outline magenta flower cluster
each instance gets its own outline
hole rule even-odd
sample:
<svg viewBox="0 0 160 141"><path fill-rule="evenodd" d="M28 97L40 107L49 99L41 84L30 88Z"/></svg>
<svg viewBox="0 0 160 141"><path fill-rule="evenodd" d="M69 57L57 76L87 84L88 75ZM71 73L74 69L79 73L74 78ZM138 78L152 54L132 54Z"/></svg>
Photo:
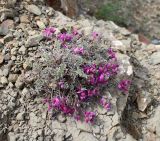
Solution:
<svg viewBox="0 0 160 141"><path fill-rule="evenodd" d="M61 33L56 37L62 42L69 42L73 39L73 35L71 34L65 33Z"/></svg>
<svg viewBox="0 0 160 141"><path fill-rule="evenodd" d="M53 35L56 31L57 30L53 27L50 27L46 28L43 32L43 36L45 36L47 38L52 38Z"/></svg>
<svg viewBox="0 0 160 141"><path fill-rule="evenodd" d="M100 100L100 104L107 110L110 110L111 109L111 105L109 101L108 103L106 99L102 97Z"/></svg>
<svg viewBox="0 0 160 141"><path fill-rule="evenodd" d="M67 105L67 99L65 98L55 97L50 100L47 100L44 102L48 104L48 110L55 109L62 112L63 113L69 115L73 115L74 111L74 109L71 105L70 107L68 103Z"/></svg>
<svg viewBox="0 0 160 141"><path fill-rule="evenodd" d="M84 48L82 47L75 47L77 48L73 48L73 53L76 54L83 55L84 53Z"/></svg>
<svg viewBox="0 0 160 141"><path fill-rule="evenodd" d="M88 82L92 85L106 84L111 76L113 76L117 74L118 72L118 67L120 67L116 64L110 63L105 63L107 64L102 64L98 65L94 64L90 65L86 65L83 67L83 71L88 75L89 75L89 77Z"/></svg>
<svg viewBox="0 0 160 141"><path fill-rule="evenodd" d="M102 87L103 87L109 84L111 79L115 77L118 73L119 69L119 65L117 63L116 54L111 47L106 52L106 56L108 57L108 61L107 62L95 63L84 63L80 68L87 77L88 78L81 78L76 82L71 82L76 84L73 89L72 87L72 93L74 90L74 95L72 95L74 100L73 102L70 102L70 99L66 96L67 91L69 94L70 90L69 88L65 88L65 83L69 83L63 78L57 82L58 89L61 93L61 94L50 99L44 100L46 101L44 102L48 104L48 110L49 110L53 109L61 112L66 115L73 116L76 120L80 120L82 119L87 123L93 123L96 116L96 113L92 111L87 109L83 109L83 104L94 99L98 100L100 104L100 105L106 109L107 111L111 109L111 104L109 100L103 97L103 94L101 93ZM87 51L84 47L80 47L75 44L73 44L73 41L79 34L78 30L74 27L70 33L64 32L66 33L60 33L57 35L55 35L56 39L61 43L61 47L65 48L69 48L72 54L78 55L83 57ZM129 80L122 80L117 84L117 88L121 91L125 93L128 91L131 81ZM46 38L51 38L55 32L55 28L51 27L44 29L43 33ZM96 32L92 32L91 36L94 41L100 38L100 34Z"/></svg>
<svg viewBox="0 0 160 141"><path fill-rule="evenodd" d="M93 123L94 119L96 115L95 113L90 111L86 111L84 114L85 118L85 122L87 123L91 122L89 123Z"/></svg>
<svg viewBox="0 0 160 141"><path fill-rule="evenodd" d="M98 96L99 92L99 89L98 88L90 89L80 88L79 90L78 88L77 94L79 98L79 100L83 101L88 99L89 98L94 96Z"/></svg>
<svg viewBox="0 0 160 141"><path fill-rule="evenodd" d="M129 80L121 80L118 85L119 90L120 90L125 93L128 92L129 87L131 83L131 81Z"/></svg>

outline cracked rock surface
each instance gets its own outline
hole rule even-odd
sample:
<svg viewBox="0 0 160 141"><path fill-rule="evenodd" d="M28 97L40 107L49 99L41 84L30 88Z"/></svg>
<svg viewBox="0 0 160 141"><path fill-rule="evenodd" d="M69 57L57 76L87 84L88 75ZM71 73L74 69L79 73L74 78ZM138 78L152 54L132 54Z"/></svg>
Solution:
<svg viewBox="0 0 160 141"><path fill-rule="evenodd" d="M24 1L16 4L15 10L20 12L18 15L14 15L10 20L2 18L2 21L0 25L0 48L1 52L0 57L0 125L0 141L82 141L134 141L138 140L149 141L156 141L160 140L160 128L159 124L160 119L159 115L160 109L159 105L160 75L159 71L160 67L158 60L159 55L154 55L160 53L160 47L157 45L146 45L138 41L137 35L131 33L124 28L119 27L110 21L105 22L101 20L90 20L83 17L76 21L69 18L49 7L44 6L43 3L39 2L31 5L29 0ZM30 90L24 82L24 77L29 76L36 53L37 48L44 46L43 37L41 34L42 29L48 26L53 26L59 29L68 26L74 26L79 28L85 35L89 35L91 32L95 31L101 34L106 41L106 45L110 44L117 52L117 56L120 66L120 72L119 77L132 78L133 82L128 95L123 95L112 89L112 95L106 90L105 95L111 98L112 107L111 111L107 112L100 107L95 107L98 117L96 124L92 125L76 121L72 118L59 115L55 118L52 118L48 112L46 107L42 102L43 99ZM35 79L30 77L26 82L31 83ZM6 9L1 12L5 14Z"/></svg>

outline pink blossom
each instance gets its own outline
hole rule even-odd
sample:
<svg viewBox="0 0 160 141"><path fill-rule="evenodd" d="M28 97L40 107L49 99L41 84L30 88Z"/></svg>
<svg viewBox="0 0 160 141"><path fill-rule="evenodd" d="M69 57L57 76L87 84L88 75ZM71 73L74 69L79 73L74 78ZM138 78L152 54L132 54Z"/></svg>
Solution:
<svg viewBox="0 0 160 141"><path fill-rule="evenodd" d="M46 28L43 32L43 36L45 36L46 38L50 38L54 35L52 34L55 33L56 29L54 27L50 27Z"/></svg>
<svg viewBox="0 0 160 141"><path fill-rule="evenodd" d="M52 99L52 105L55 107L59 107L61 103L61 102L60 98L56 97Z"/></svg>
<svg viewBox="0 0 160 141"><path fill-rule="evenodd" d="M90 75L87 81L88 81L89 84L93 85L97 84L97 80L95 76L96 75Z"/></svg>
<svg viewBox="0 0 160 141"><path fill-rule="evenodd" d="M107 110L110 110L111 108L111 104L110 103L106 101L106 99L102 97L100 100L100 104Z"/></svg>
<svg viewBox="0 0 160 141"><path fill-rule="evenodd" d="M99 38L101 36L96 32L92 32L92 36L94 40Z"/></svg>
<svg viewBox="0 0 160 141"><path fill-rule="evenodd" d="M111 104L110 103L106 103L104 106L104 107L106 110L110 110L111 108Z"/></svg>
<svg viewBox="0 0 160 141"><path fill-rule="evenodd" d="M119 69L119 65L118 64L114 64L108 63L106 65L106 72L108 72L110 76L113 75L117 74Z"/></svg>
<svg viewBox="0 0 160 141"><path fill-rule="evenodd" d="M64 87L64 82L62 81L61 80L58 84L61 89L65 88Z"/></svg>
<svg viewBox="0 0 160 141"><path fill-rule="evenodd" d="M106 70L105 66L101 65L98 67L98 73L100 74L105 72Z"/></svg>
<svg viewBox="0 0 160 141"><path fill-rule="evenodd" d="M84 100L87 99L87 90L82 88L80 88L77 92L77 93L79 96L80 100Z"/></svg>
<svg viewBox="0 0 160 141"><path fill-rule="evenodd" d="M93 97L91 96L95 96L99 94L99 92L98 88L94 88L96 89L90 90L87 91L88 95L88 96Z"/></svg>
<svg viewBox="0 0 160 141"><path fill-rule="evenodd" d="M125 93L126 92L128 91L129 86L131 83L131 81L129 80L121 80L118 85L118 89Z"/></svg>
<svg viewBox="0 0 160 141"><path fill-rule="evenodd" d="M109 58L114 59L112 58L116 58L115 53L112 48L109 48L107 51Z"/></svg>
<svg viewBox="0 0 160 141"><path fill-rule="evenodd" d="M74 54L78 54L83 55L84 53L84 48L82 47L75 47L77 48L73 48L73 52Z"/></svg>
<svg viewBox="0 0 160 141"><path fill-rule="evenodd" d="M81 118L80 115L75 115L74 117L78 122Z"/></svg>
<svg viewBox="0 0 160 141"><path fill-rule="evenodd" d="M63 48L68 48L68 46L64 43L62 43L61 46Z"/></svg>
<svg viewBox="0 0 160 141"><path fill-rule="evenodd" d="M69 107L68 105L62 104L61 106L61 110L64 114L73 115L74 111L75 111L74 108Z"/></svg>
<svg viewBox="0 0 160 141"><path fill-rule="evenodd" d="M99 75L98 78L97 82L100 83L104 84L105 83L107 82L106 77L104 73L103 73Z"/></svg>
<svg viewBox="0 0 160 141"><path fill-rule="evenodd" d="M97 69L96 70L96 65L94 64L90 65L91 66L87 65L83 67L83 71L87 74L92 74L96 73Z"/></svg>
<svg viewBox="0 0 160 141"><path fill-rule="evenodd" d="M49 102L48 106L48 110L49 112L52 108L52 106Z"/></svg>
<svg viewBox="0 0 160 141"><path fill-rule="evenodd" d="M79 34L77 29L75 28L72 29L72 34L74 35L78 35Z"/></svg>
<svg viewBox="0 0 160 141"><path fill-rule="evenodd" d="M96 115L94 112L86 111L84 114L85 118L85 122L88 123L93 123L94 120Z"/></svg>
<svg viewBox="0 0 160 141"><path fill-rule="evenodd" d="M100 100L100 103L103 107L106 103L106 99L102 97Z"/></svg>
<svg viewBox="0 0 160 141"><path fill-rule="evenodd" d="M66 33L60 33L57 37L60 41L65 42L69 42L73 39L73 35Z"/></svg>

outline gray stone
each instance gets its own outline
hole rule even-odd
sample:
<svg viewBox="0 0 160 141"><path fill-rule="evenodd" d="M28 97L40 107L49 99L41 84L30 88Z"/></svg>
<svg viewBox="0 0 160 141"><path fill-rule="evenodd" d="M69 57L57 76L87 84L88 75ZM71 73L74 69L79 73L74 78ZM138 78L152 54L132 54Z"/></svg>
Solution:
<svg viewBox="0 0 160 141"><path fill-rule="evenodd" d="M15 61L16 60L16 56L12 56L11 59L11 60Z"/></svg>
<svg viewBox="0 0 160 141"><path fill-rule="evenodd" d="M150 58L151 59L151 63L154 65L160 64L160 52L156 52L152 54Z"/></svg>
<svg viewBox="0 0 160 141"><path fill-rule="evenodd" d="M9 34L8 34L2 39L4 39L4 43L9 42L13 40L13 35Z"/></svg>
<svg viewBox="0 0 160 141"><path fill-rule="evenodd" d="M20 89L22 89L24 85L24 82L23 75L20 75L17 80L15 84L16 87Z"/></svg>
<svg viewBox="0 0 160 141"><path fill-rule="evenodd" d="M61 129L62 131L63 128L61 124L61 123L56 120L52 121L52 128L55 129Z"/></svg>
<svg viewBox="0 0 160 141"><path fill-rule="evenodd" d="M155 115L154 113L153 117L148 120L147 125L148 130L154 133L154 131L157 135L158 136L160 137L160 115L159 117L160 113L160 106L158 106L155 110Z"/></svg>
<svg viewBox="0 0 160 141"><path fill-rule="evenodd" d="M8 84L8 81L6 77L4 76L2 77L1 78L1 83L4 85Z"/></svg>
<svg viewBox="0 0 160 141"><path fill-rule="evenodd" d="M29 90L27 88L23 88L22 93L24 96L29 94Z"/></svg>
<svg viewBox="0 0 160 141"><path fill-rule="evenodd" d="M38 118L35 114L36 113L31 112L29 115L30 121L29 119L29 124L34 127L37 126Z"/></svg>
<svg viewBox="0 0 160 141"><path fill-rule="evenodd" d="M16 141L16 137L14 133L15 132L9 132L8 135L8 141Z"/></svg>
<svg viewBox="0 0 160 141"><path fill-rule="evenodd" d="M1 53L0 55L0 64L2 64L4 60L4 57Z"/></svg>
<svg viewBox="0 0 160 141"><path fill-rule="evenodd" d="M37 6L32 4L33 5L28 5L26 8L28 11L34 14L39 16L40 14L41 16L41 11Z"/></svg>
<svg viewBox="0 0 160 141"><path fill-rule="evenodd" d="M27 15L24 15L20 16L20 22L23 23L29 23L30 22L28 16Z"/></svg>
<svg viewBox="0 0 160 141"><path fill-rule="evenodd" d="M16 82L17 78L18 78L18 74L9 74L8 81L11 82Z"/></svg>
<svg viewBox="0 0 160 141"><path fill-rule="evenodd" d="M3 76L3 72L0 68L0 76Z"/></svg>
<svg viewBox="0 0 160 141"><path fill-rule="evenodd" d="M4 8L5 9L0 10L1 15L0 20L1 21L3 21L9 18L13 18L15 15L14 11L13 10Z"/></svg>
<svg viewBox="0 0 160 141"><path fill-rule="evenodd" d="M32 63L28 58L23 64L23 69L28 70L32 68Z"/></svg>
<svg viewBox="0 0 160 141"><path fill-rule="evenodd" d="M64 123L66 120L65 116L60 114L59 113L58 117L57 117L59 122Z"/></svg>
<svg viewBox="0 0 160 141"><path fill-rule="evenodd" d="M11 55L16 55L17 53L17 51L18 49L14 47L14 48L11 49Z"/></svg>
<svg viewBox="0 0 160 141"><path fill-rule="evenodd" d="M24 55L26 54L27 50L25 46L21 46L18 52Z"/></svg>
<svg viewBox="0 0 160 141"><path fill-rule="evenodd" d="M76 141L98 141L91 133L83 132L81 132L79 136L74 140Z"/></svg>
<svg viewBox="0 0 160 141"><path fill-rule="evenodd" d="M37 134L40 136L42 136L43 132L43 129L39 129L38 131L37 129Z"/></svg>
<svg viewBox="0 0 160 141"><path fill-rule="evenodd" d="M32 47L38 45L39 43L43 38L43 36L41 35L32 35L34 36L30 36L26 42L25 46L26 44L26 47Z"/></svg>
<svg viewBox="0 0 160 141"><path fill-rule="evenodd" d="M37 21L37 24L40 29L44 29L46 27L44 23L41 21Z"/></svg>
<svg viewBox="0 0 160 141"><path fill-rule="evenodd" d="M7 20L3 22L0 26L0 35L3 35L4 36L8 34L10 29L14 28L14 24L13 20Z"/></svg>
<svg viewBox="0 0 160 141"><path fill-rule="evenodd" d="M6 76L8 76L9 72L9 68L5 68L3 71L3 75Z"/></svg>
<svg viewBox="0 0 160 141"><path fill-rule="evenodd" d="M152 100L151 97L152 95L149 93L143 90L142 89L142 94L138 95L137 100L138 109L141 111L145 111L145 110L149 104L150 104Z"/></svg>
<svg viewBox="0 0 160 141"><path fill-rule="evenodd" d="M11 59L11 57L10 53L8 53L4 55L4 61L8 61L7 62Z"/></svg>
<svg viewBox="0 0 160 141"><path fill-rule="evenodd" d="M86 122L77 122L77 128L82 131L92 132L91 126L90 125L85 123Z"/></svg>
<svg viewBox="0 0 160 141"><path fill-rule="evenodd" d="M25 112L20 112L22 113L18 113L16 117L16 119L20 121L23 120L24 120L25 116Z"/></svg>
<svg viewBox="0 0 160 141"><path fill-rule="evenodd" d="M127 36L131 34L131 32L125 28L120 28L120 31L122 35Z"/></svg>

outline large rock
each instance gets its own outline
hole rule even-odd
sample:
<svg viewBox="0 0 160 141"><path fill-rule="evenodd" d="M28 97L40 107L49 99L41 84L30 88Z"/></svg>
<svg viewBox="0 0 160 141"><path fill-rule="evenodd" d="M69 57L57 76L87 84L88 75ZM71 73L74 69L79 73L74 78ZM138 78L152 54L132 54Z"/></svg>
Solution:
<svg viewBox="0 0 160 141"><path fill-rule="evenodd" d="M8 135L8 141L16 141L16 137L14 133L15 132L9 132Z"/></svg>
<svg viewBox="0 0 160 141"><path fill-rule="evenodd" d="M160 52L156 52L152 54L150 58L151 59L151 63L154 65L160 64Z"/></svg>
<svg viewBox="0 0 160 141"><path fill-rule="evenodd" d="M32 4L33 5L28 5L26 8L28 11L38 16L41 15L41 11L37 6Z"/></svg>
<svg viewBox="0 0 160 141"><path fill-rule="evenodd" d="M7 20L3 22L2 23L0 26L0 35L3 35L4 36L8 34L10 29L14 28L14 21L12 20Z"/></svg>
<svg viewBox="0 0 160 141"><path fill-rule="evenodd" d="M0 64L2 64L4 60L4 57L1 53L0 55Z"/></svg>
<svg viewBox="0 0 160 141"><path fill-rule="evenodd" d="M26 44L26 47L32 47L38 45L39 43L43 38L43 36L41 35L32 35L34 36L30 36L26 42L25 46Z"/></svg>
<svg viewBox="0 0 160 141"><path fill-rule="evenodd" d="M81 132L79 136L74 140L77 141L98 141L98 139L97 139L90 133L85 132Z"/></svg>

